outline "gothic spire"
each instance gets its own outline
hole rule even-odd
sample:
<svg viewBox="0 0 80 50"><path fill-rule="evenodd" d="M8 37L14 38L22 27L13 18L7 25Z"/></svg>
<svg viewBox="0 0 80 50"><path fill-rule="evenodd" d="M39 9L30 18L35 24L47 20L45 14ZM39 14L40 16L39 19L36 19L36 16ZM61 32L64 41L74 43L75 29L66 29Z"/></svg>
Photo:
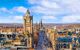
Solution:
<svg viewBox="0 0 80 50"><path fill-rule="evenodd" d="M44 27L43 26L42 20L41 18L40 24L40 28Z"/></svg>
<svg viewBox="0 0 80 50"><path fill-rule="evenodd" d="M29 16L30 14L29 8L26 12L25 16Z"/></svg>
<svg viewBox="0 0 80 50"><path fill-rule="evenodd" d="M41 27L43 27L42 18L41 20Z"/></svg>

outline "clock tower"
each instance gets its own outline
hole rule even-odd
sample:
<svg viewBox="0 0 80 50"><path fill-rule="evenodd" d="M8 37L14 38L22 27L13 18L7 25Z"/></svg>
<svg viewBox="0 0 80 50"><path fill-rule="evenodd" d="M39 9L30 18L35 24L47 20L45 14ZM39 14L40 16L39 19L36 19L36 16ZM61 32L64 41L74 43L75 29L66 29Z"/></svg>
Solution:
<svg viewBox="0 0 80 50"><path fill-rule="evenodd" d="M30 16L30 13L28 9L27 11L24 17L23 16L24 20L24 34L26 37L26 44L28 48L32 48L32 44L33 38L32 40L33 36L32 37L33 33L32 30L33 32L33 18L34 17Z"/></svg>

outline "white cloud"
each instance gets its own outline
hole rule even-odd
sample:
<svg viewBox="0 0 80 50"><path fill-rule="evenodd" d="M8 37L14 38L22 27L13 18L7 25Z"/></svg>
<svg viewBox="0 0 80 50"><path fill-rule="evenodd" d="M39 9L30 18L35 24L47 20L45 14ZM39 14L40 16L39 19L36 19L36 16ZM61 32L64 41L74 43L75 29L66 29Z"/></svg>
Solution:
<svg viewBox="0 0 80 50"><path fill-rule="evenodd" d="M0 23L22 23L23 21L23 17L21 16L8 16L6 17L0 17Z"/></svg>
<svg viewBox="0 0 80 50"><path fill-rule="evenodd" d="M62 14L62 12L66 13L66 12L64 12L65 11L59 8L54 8L54 9L46 8L41 6L35 6L30 9L32 10L33 13L38 13L38 14L40 13L44 15L52 15L55 16L56 15ZM61 12L61 11L63 11Z"/></svg>
<svg viewBox="0 0 80 50"><path fill-rule="evenodd" d="M80 8L80 0L54 0L54 1L53 0L29 0L29 3L32 3L33 2L33 4L37 4L37 6L32 6L32 9L34 9L34 13L35 11L40 12L40 9L42 11L42 14L43 12L47 12L48 11L52 13L53 12L53 14L56 14L57 13L57 14L60 13L61 14L62 13L63 14L66 12L66 13L80 13L80 9L79 9ZM45 11L42 9L41 8L44 8L45 9ZM43 13L46 14L46 13ZM61 13L60 12L61 12Z"/></svg>
<svg viewBox="0 0 80 50"><path fill-rule="evenodd" d="M62 18L62 22L65 23L77 23L75 22L79 23L78 22L80 23L80 15L71 15L69 16L65 16Z"/></svg>
<svg viewBox="0 0 80 50"><path fill-rule="evenodd" d="M42 15L43 18L47 19L47 18L45 18L44 16L48 16L49 14L50 16L59 16L62 17L63 19L60 20L59 18L57 22L57 24L58 22L62 22L62 21L66 23L67 22L70 23L70 22L80 22L79 20L80 19L79 16L80 16L80 0L28 0L30 4L32 4L32 5L36 5L31 7L31 9L33 13L37 13L38 14L38 13L44 14ZM72 21L71 21L72 18ZM64 20L64 19L66 19ZM78 16L77 16L78 15ZM58 18L58 17L57 17ZM79 19L78 18L79 18Z"/></svg>
<svg viewBox="0 0 80 50"><path fill-rule="evenodd" d="M19 12L20 13L26 13L27 10L28 9L22 6L17 6L19 7L14 7L11 9L7 9L6 7L2 7L0 8L0 12L8 12L8 14L11 13Z"/></svg>
<svg viewBox="0 0 80 50"><path fill-rule="evenodd" d="M56 19L56 17L52 16L42 16L42 19Z"/></svg>
<svg viewBox="0 0 80 50"><path fill-rule="evenodd" d="M67 9L68 10L72 13L80 13L80 8L79 10L80 6L80 0L64 0L66 1L62 0L61 1L62 6L63 4L63 9Z"/></svg>
<svg viewBox="0 0 80 50"><path fill-rule="evenodd" d="M1 9L0 7L0 11L3 12L9 12L9 10L7 8L3 7Z"/></svg>
<svg viewBox="0 0 80 50"><path fill-rule="evenodd" d="M13 7L12 11L17 11L18 12L25 13L27 10L28 9L22 6L18 6L20 7Z"/></svg>
<svg viewBox="0 0 80 50"><path fill-rule="evenodd" d="M37 0L29 0L27 1L31 4L33 4L37 3Z"/></svg>
<svg viewBox="0 0 80 50"><path fill-rule="evenodd" d="M22 23L23 18L23 14L25 14L27 9L27 8L20 6L18 7L13 7L12 9L8 9L5 7L1 7L0 10L0 23ZM19 13L20 13L20 14L19 15Z"/></svg>
<svg viewBox="0 0 80 50"><path fill-rule="evenodd" d="M43 0L39 1L41 0L38 1L36 0L34 4L38 4L36 6L32 6L31 8L32 12L37 13L41 13L47 15L45 14L53 15L57 14L61 14L61 11L63 11L59 4L55 3L57 2L52 2L48 0ZM40 3L37 3L38 2Z"/></svg>
<svg viewBox="0 0 80 50"><path fill-rule="evenodd" d="M51 2L48 0L42 0L41 5L47 8L60 8L58 4L55 2Z"/></svg>
<svg viewBox="0 0 80 50"><path fill-rule="evenodd" d="M14 16L14 20L22 20L23 18L23 16Z"/></svg>

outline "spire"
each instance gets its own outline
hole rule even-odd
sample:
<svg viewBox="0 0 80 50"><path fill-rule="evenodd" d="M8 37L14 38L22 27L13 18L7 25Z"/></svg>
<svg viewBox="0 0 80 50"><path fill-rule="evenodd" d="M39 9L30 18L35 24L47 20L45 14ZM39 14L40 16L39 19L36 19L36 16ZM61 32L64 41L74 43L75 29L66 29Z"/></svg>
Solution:
<svg viewBox="0 0 80 50"><path fill-rule="evenodd" d="M29 8L26 12L25 16L29 16L30 14Z"/></svg>
<svg viewBox="0 0 80 50"><path fill-rule="evenodd" d="M40 24L40 28L44 27L43 26L42 20L41 18Z"/></svg>
<svg viewBox="0 0 80 50"><path fill-rule="evenodd" d="M41 20L41 27L43 27L42 18Z"/></svg>
<svg viewBox="0 0 80 50"><path fill-rule="evenodd" d="M29 14L30 14L29 8L26 13Z"/></svg>

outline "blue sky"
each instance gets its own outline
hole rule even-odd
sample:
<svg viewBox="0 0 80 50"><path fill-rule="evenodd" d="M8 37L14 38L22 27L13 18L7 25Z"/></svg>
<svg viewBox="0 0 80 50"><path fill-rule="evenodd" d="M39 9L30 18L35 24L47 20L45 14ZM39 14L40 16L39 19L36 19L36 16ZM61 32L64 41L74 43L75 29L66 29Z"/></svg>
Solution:
<svg viewBox="0 0 80 50"><path fill-rule="evenodd" d="M80 0L0 0L0 23L23 23L23 17L25 14L27 9L29 9L31 13L31 15L32 15L34 19L34 23L37 22L38 22L42 19L44 23L80 23Z"/></svg>

